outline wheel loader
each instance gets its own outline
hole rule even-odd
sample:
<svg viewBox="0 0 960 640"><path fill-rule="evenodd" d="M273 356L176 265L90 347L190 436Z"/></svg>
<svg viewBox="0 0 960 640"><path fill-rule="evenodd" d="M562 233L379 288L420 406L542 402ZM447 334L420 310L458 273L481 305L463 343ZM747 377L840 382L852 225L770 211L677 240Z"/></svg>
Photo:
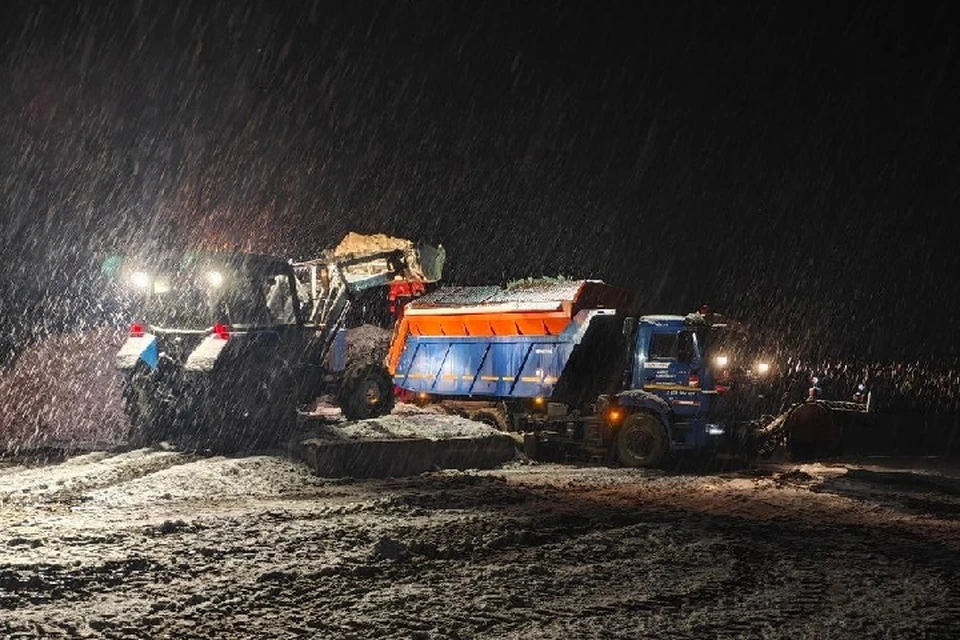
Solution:
<svg viewBox="0 0 960 640"><path fill-rule="evenodd" d="M148 444L166 440L188 449L223 451L262 449L277 444L295 428L299 409L320 395L334 395L347 419L363 419L389 413L394 401L392 378L380 362L346 360L346 325L352 303L363 291L406 283L431 284L440 279L444 258L444 249L386 236L349 234L338 246L302 263L271 256L239 253L185 251L141 256L123 261L122 277L141 297L140 315L117 355L116 365L123 375L123 393L133 444Z"/></svg>

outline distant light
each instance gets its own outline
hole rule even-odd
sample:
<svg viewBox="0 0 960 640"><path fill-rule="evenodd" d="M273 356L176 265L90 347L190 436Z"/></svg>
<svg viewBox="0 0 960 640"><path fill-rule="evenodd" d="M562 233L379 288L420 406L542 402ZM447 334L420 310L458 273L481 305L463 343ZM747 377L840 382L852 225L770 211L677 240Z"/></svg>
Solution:
<svg viewBox="0 0 960 640"><path fill-rule="evenodd" d="M714 362L716 366L720 368L724 368L728 366L729 361L727 356L723 355L715 356Z"/></svg>
<svg viewBox="0 0 960 640"><path fill-rule="evenodd" d="M537 406L541 406L543 405L545 401L543 397L535 397L534 402Z"/></svg>
<svg viewBox="0 0 960 640"><path fill-rule="evenodd" d="M770 364L765 362L760 362L757 366L757 370L760 375L764 375L768 373L770 369Z"/></svg>
<svg viewBox="0 0 960 640"><path fill-rule="evenodd" d="M171 289L171 283L169 277L165 276L158 276L153 283L153 292L160 295L168 293Z"/></svg>
<svg viewBox="0 0 960 640"><path fill-rule="evenodd" d="M146 272L140 271L136 271L131 276L131 281L134 286L141 289L145 289L149 287L151 280L150 276Z"/></svg>
<svg viewBox="0 0 960 640"><path fill-rule="evenodd" d="M218 271L212 271L207 274L207 279L209 283L212 287L217 288L221 286L224 281L224 277L222 273Z"/></svg>
<svg viewBox="0 0 960 640"><path fill-rule="evenodd" d="M619 421L621 417L620 411L615 409L609 411L608 416L608 422L615 423Z"/></svg>

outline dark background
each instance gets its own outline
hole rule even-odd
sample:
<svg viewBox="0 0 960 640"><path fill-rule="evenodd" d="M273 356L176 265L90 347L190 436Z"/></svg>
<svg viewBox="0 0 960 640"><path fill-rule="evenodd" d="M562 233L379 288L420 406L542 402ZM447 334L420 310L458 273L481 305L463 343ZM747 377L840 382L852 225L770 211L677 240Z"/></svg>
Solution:
<svg viewBox="0 0 960 640"><path fill-rule="evenodd" d="M960 263L957 24L951 2L910 10L879 3L806 3L394 2L43 2L5 1L0 18L0 280L2 332L9 346L40 332L118 321L100 292L99 265L104 256L163 241L180 241L310 257L352 229L443 242L448 252L447 282L488 284L537 274L597 278L640 291L647 312L686 312L707 299L720 310L777 328L791 348L822 357L956 362Z"/></svg>

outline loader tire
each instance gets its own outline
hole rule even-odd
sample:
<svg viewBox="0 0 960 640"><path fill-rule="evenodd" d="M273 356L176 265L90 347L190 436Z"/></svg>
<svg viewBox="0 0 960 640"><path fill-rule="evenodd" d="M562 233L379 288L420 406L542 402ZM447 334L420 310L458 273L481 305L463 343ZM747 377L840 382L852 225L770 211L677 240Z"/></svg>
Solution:
<svg viewBox="0 0 960 640"><path fill-rule="evenodd" d="M395 403L392 378L383 366L373 363L356 363L347 367L342 380L339 397L340 406L344 416L350 420L360 420L382 416L390 413Z"/></svg>
<svg viewBox="0 0 960 640"><path fill-rule="evenodd" d="M650 468L662 466L667 457L668 451L667 434L660 420L650 413L642 412L629 416L624 422L619 431L617 439L617 448L618 458L621 464L628 467L641 467Z"/></svg>
<svg viewBox="0 0 960 640"><path fill-rule="evenodd" d="M135 447L143 447L156 444L170 437L172 416L164 408L162 404L153 398L148 385L144 380L145 374L138 370L133 373L125 382L122 393L124 408L129 424L128 436L127 440L129 445Z"/></svg>

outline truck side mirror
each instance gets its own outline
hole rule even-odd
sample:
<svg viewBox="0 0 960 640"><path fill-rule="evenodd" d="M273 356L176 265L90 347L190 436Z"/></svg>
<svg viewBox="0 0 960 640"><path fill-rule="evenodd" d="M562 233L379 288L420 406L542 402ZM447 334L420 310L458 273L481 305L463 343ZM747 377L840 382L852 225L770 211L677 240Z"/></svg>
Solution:
<svg viewBox="0 0 960 640"><path fill-rule="evenodd" d="M625 317L622 328L622 336L628 337L632 336L635 332L637 327L637 317Z"/></svg>

